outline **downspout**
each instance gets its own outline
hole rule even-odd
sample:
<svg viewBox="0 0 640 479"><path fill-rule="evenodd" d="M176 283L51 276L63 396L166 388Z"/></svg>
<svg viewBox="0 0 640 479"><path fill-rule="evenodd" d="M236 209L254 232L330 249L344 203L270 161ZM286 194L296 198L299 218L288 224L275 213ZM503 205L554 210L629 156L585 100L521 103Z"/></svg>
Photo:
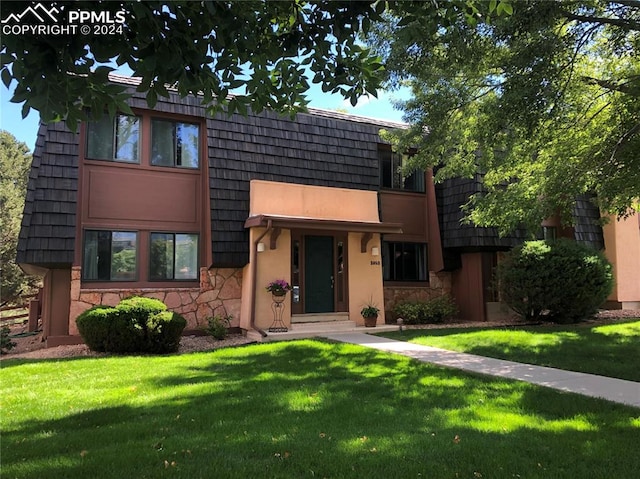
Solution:
<svg viewBox="0 0 640 479"><path fill-rule="evenodd" d="M262 239L272 228L272 221L270 218L267 223L267 228L253 243L254 260L251 264L252 281L251 300L251 304L250 327L260 333L262 337L267 337L268 335L265 331L259 328L255 324L256 295L257 287L257 268L258 248L258 244Z"/></svg>

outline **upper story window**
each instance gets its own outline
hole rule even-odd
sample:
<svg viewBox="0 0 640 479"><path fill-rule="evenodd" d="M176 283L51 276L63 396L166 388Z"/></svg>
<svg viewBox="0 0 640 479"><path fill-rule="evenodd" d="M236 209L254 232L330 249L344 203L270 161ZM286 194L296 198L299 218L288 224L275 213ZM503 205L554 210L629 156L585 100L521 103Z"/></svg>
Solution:
<svg viewBox="0 0 640 479"><path fill-rule="evenodd" d="M186 168L198 168L199 158L199 129L198 125L158 119L152 119L151 164L157 166L181 167Z"/></svg>
<svg viewBox="0 0 640 479"><path fill-rule="evenodd" d="M425 192L425 179L424 170L416 170L408 175L404 174L402 170L403 161L406 161L407 156L396 153L389 149L379 148L378 153L380 164L380 183L381 187L399 190L417 192Z"/></svg>
<svg viewBox="0 0 640 479"><path fill-rule="evenodd" d="M186 169L198 169L200 162L200 125L196 123L189 123L151 116L152 112L147 113L143 112L137 116L119 114L112 118L106 114L98 120L87 123L86 132L86 151L85 158L91 160L107 160L138 164L145 166L175 167Z"/></svg>
<svg viewBox="0 0 640 479"><path fill-rule="evenodd" d="M552 226L543 226L538 233L537 237L544 240L551 241L557 239L557 228Z"/></svg>
<svg viewBox="0 0 640 479"><path fill-rule="evenodd" d="M118 161L133 163L139 163L139 142L140 118L134 116L118 115L113 119L108 115L104 115L100 120L88 123L87 133L87 158L94 159Z"/></svg>

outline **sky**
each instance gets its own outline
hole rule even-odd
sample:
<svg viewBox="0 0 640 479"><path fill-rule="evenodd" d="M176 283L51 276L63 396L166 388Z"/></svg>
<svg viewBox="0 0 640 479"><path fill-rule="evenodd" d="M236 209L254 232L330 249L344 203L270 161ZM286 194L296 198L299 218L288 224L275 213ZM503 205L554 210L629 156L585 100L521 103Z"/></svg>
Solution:
<svg viewBox="0 0 640 479"><path fill-rule="evenodd" d="M402 112L392 107L392 100L406 99L408 94L406 91L398 92L379 92L378 98L370 97L362 97L356 106L352 107L349 101L343 99L340 95L324 93L318 85L313 85L308 94L311 107L342 111L356 115L393 121L402 121ZM23 119L21 114L22 104L10 103L11 93L3 84L0 88L0 129L7 130L20 141L26 143L30 150L34 149L39 121L39 115L37 111L32 110L27 118Z"/></svg>

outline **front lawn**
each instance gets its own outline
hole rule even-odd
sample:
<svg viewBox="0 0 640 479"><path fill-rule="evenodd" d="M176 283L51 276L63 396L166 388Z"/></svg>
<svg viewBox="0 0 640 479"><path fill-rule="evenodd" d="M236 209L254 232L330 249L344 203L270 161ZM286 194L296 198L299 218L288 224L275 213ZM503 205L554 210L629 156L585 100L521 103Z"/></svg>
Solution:
<svg viewBox="0 0 640 479"><path fill-rule="evenodd" d="M269 478L406 478L410 477L449 478L568 478L635 477L640 467L637 445L640 438L640 410L519 382L479 376L434 366L358 346L307 340L294 342L257 345L205 353L159 357L116 357L47 361L7 360L2 362L1 430L2 476L9 478Z"/></svg>
<svg viewBox="0 0 640 479"><path fill-rule="evenodd" d="M476 328L464 329L454 329L406 330L401 333L395 332L381 335L386 337L449 350L514 361L606 376L640 382L640 320L633 319L612 324L595 326L585 323L575 325L522 327L499 329Z"/></svg>

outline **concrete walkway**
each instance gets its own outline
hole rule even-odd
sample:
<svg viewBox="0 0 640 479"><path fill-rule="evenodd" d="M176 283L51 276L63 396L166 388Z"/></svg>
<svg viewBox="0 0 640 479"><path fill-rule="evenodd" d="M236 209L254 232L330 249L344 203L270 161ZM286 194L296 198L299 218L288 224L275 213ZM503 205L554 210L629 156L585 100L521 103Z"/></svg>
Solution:
<svg viewBox="0 0 640 479"><path fill-rule="evenodd" d="M589 374L531 365L461 353L384 338L362 333L338 333L324 335L325 338L341 342L356 344L380 350L401 354L428 363L489 375L519 380L560 390L603 399L640 408L640 383Z"/></svg>

